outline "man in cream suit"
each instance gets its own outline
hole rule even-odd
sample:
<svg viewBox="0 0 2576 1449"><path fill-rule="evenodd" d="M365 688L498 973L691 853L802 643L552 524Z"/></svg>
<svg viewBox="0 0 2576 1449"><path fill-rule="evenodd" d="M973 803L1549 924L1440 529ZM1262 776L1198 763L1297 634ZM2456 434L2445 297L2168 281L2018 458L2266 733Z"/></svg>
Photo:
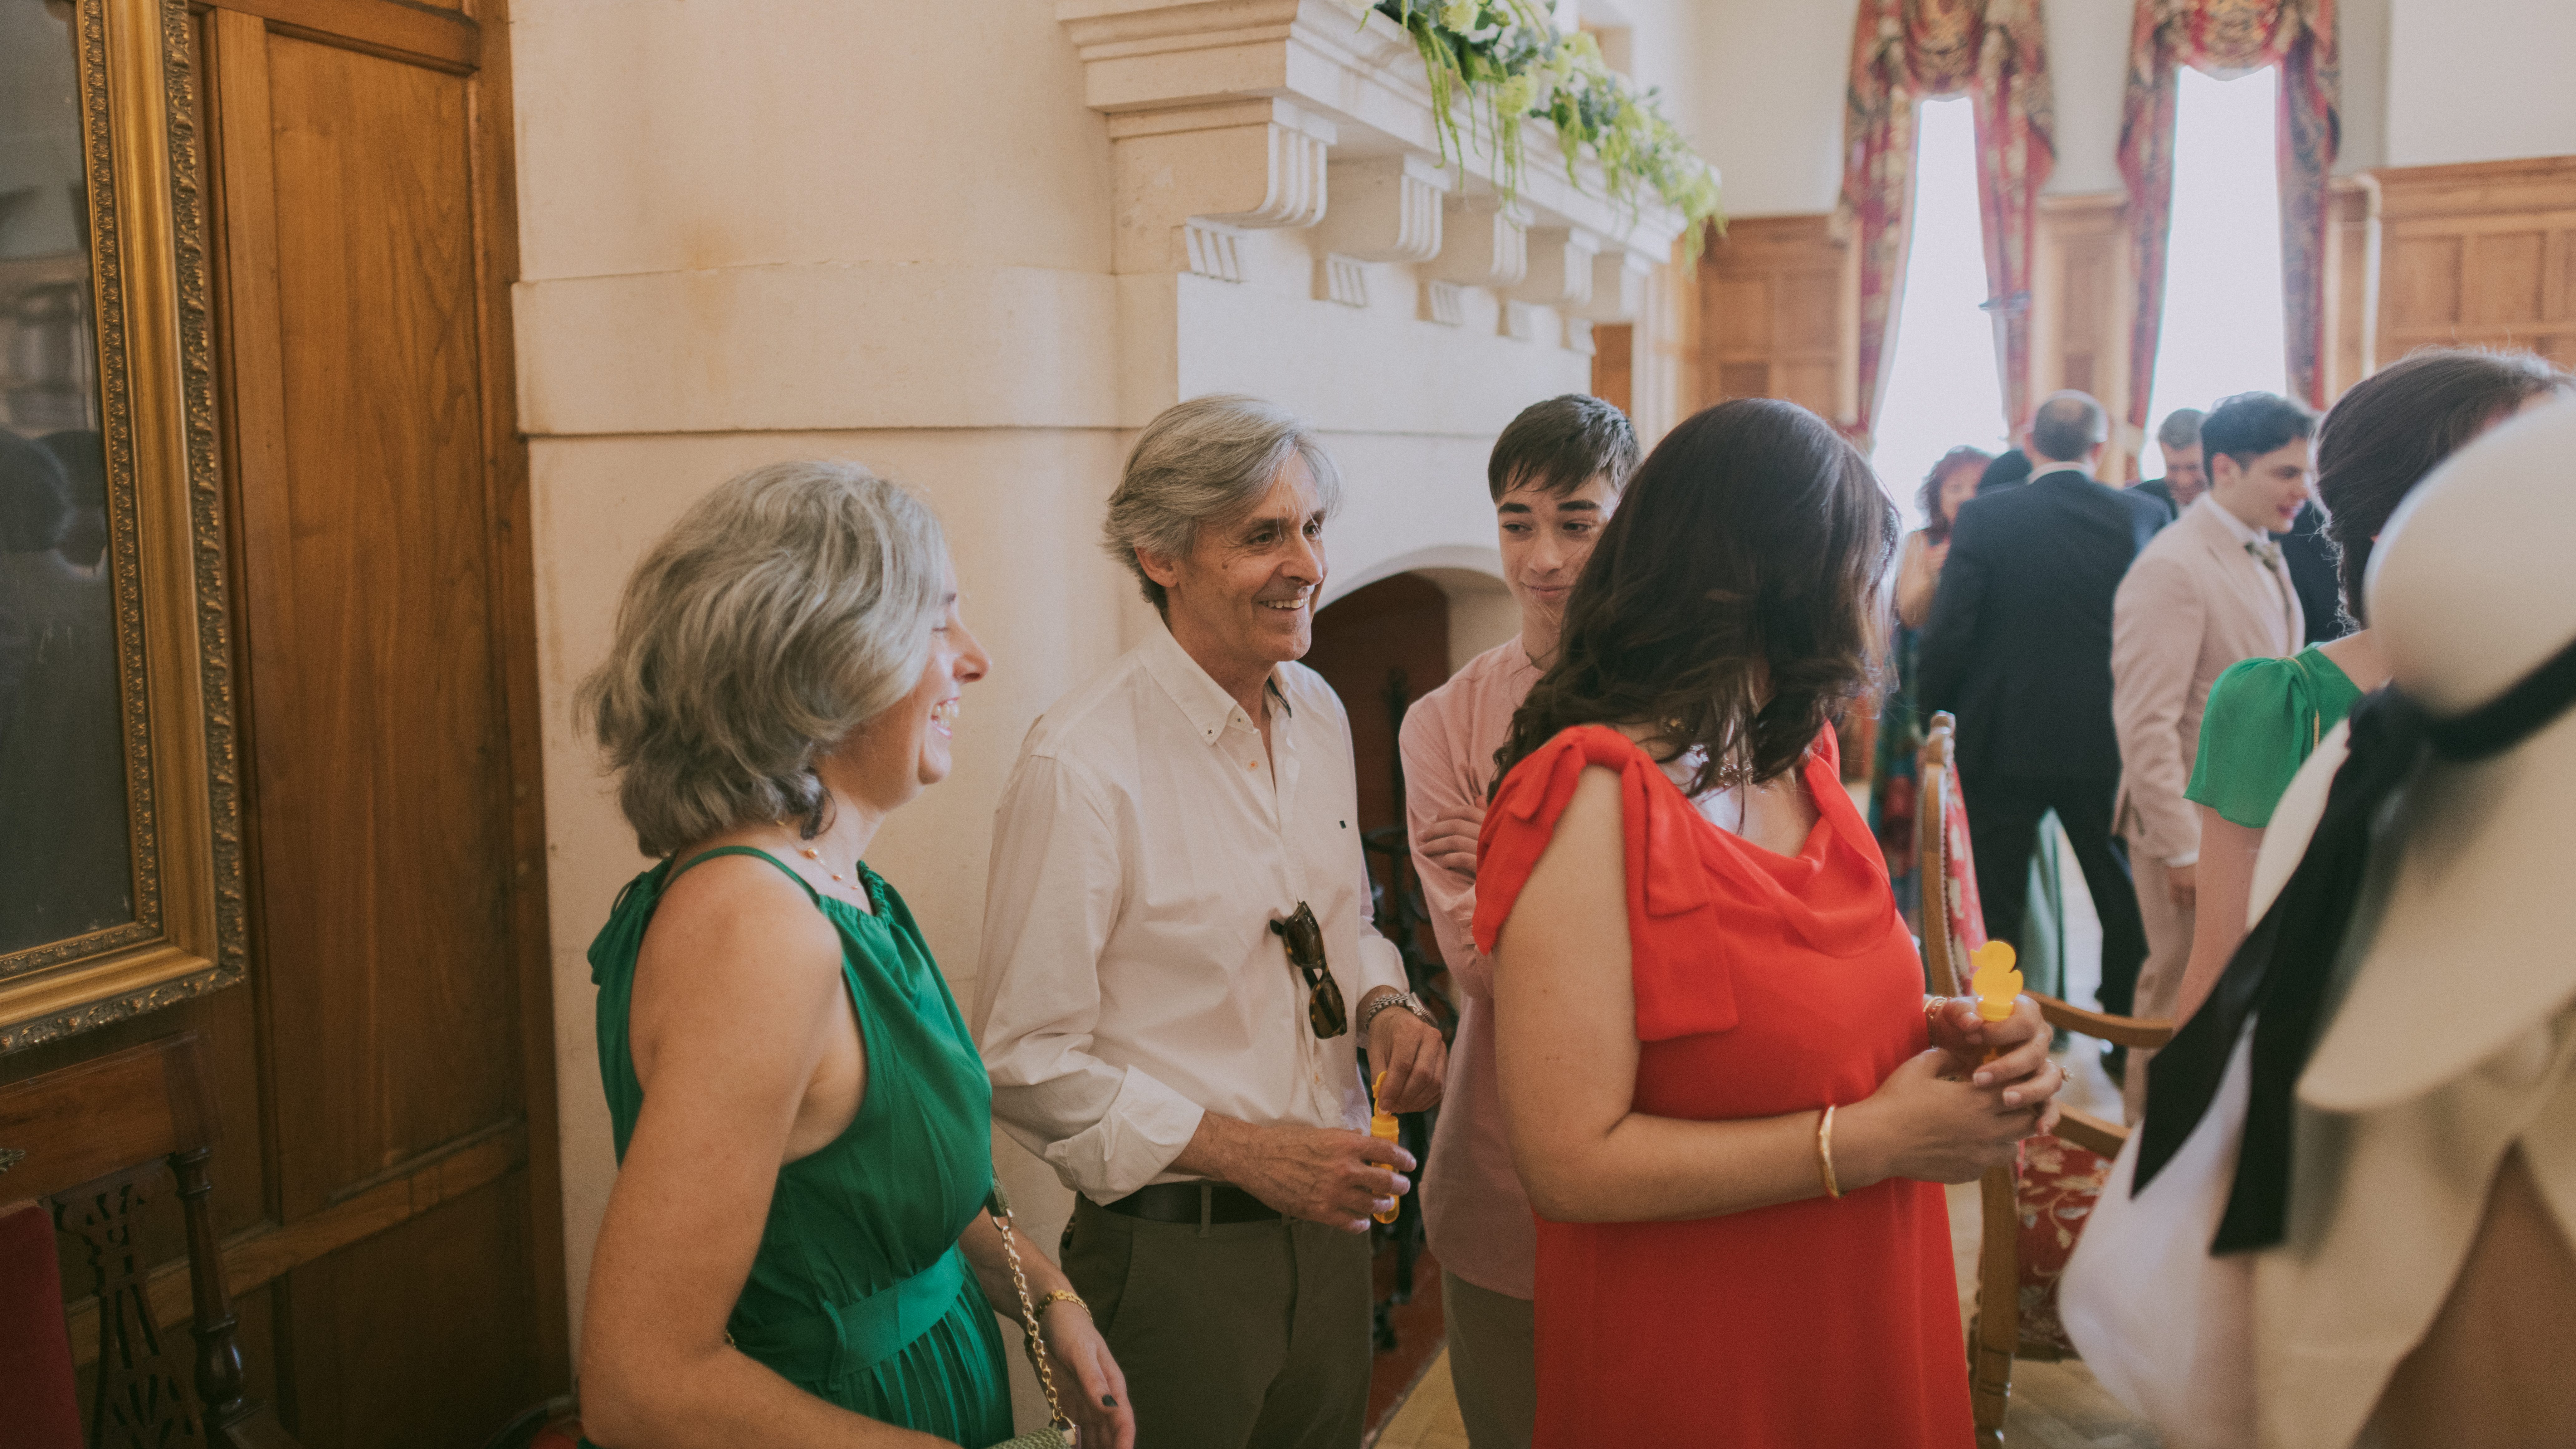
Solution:
<svg viewBox="0 0 2576 1449"><path fill-rule="evenodd" d="M2114 828L2127 841L2150 950L2137 989L2133 1014L2153 1018L2171 1016L2191 944L2200 823L2184 793L2196 759L2204 704L2220 673L2243 658L2287 656L2305 642L2299 601L2271 532L2287 529L2311 493L2314 416L2288 398L2249 392L2223 401L2200 425L2211 488L2142 550L2115 594L2112 650L2113 712L2122 765Z"/></svg>

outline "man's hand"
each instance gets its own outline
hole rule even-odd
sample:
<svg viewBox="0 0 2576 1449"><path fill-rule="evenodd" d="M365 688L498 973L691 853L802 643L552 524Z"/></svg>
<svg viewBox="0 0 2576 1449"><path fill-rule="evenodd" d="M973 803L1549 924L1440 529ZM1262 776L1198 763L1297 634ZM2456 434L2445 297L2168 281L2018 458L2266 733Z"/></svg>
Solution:
<svg viewBox="0 0 2576 1449"><path fill-rule="evenodd" d="M2168 895L2177 909L2192 910L2196 903L2196 862L2189 864L2166 866L2166 884Z"/></svg>
<svg viewBox="0 0 2576 1449"><path fill-rule="evenodd" d="M1412 1183L1402 1174L1414 1170L1416 1160L1397 1143L1346 1130L1296 1127L1259 1127L1207 1112L1196 1135L1171 1166L1177 1171L1215 1178L1241 1187L1272 1208L1296 1218L1323 1223L1354 1234L1367 1232L1371 1213L1391 1208Z"/></svg>
<svg viewBox="0 0 2576 1449"><path fill-rule="evenodd" d="M1477 845L1486 811L1482 806L1470 804L1458 807L1435 817L1425 826L1418 844L1421 855L1432 864L1460 875L1471 881L1475 878L1477 866Z"/></svg>
<svg viewBox="0 0 2576 1449"><path fill-rule="evenodd" d="M1445 1081L1445 1044L1439 1031L1402 1006L1390 1006L1378 1011L1369 1029L1368 1059L1372 1073L1383 1073L1378 1102L1380 1110L1397 1113L1425 1110L1439 1101ZM1389 993L1386 987L1374 989L1361 1005Z"/></svg>

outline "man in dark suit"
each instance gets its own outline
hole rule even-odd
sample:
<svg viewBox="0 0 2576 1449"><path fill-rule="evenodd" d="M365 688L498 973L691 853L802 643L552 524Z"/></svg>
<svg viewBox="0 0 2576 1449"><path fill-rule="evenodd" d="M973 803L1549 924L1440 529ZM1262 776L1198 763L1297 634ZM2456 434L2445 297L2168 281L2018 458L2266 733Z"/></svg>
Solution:
<svg viewBox="0 0 2576 1449"><path fill-rule="evenodd" d="M2187 408L2170 413L2156 431L2165 466L2165 476L2131 485L2134 491L2161 499L2172 518L2178 518L2209 487L2200 434L2205 415L2200 410Z"/></svg>
<svg viewBox="0 0 2576 1449"><path fill-rule="evenodd" d="M2015 446L2000 454L1985 467L1980 476L1975 496L1981 496L2023 484L2031 476L2032 462L2022 446Z"/></svg>
<svg viewBox="0 0 2576 1449"><path fill-rule="evenodd" d="M2042 816L2054 809L2072 843L2103 929L2100 1002L2104 1010L2128 1015L2147 943L2123 845L2112 833L2121 758L2113 721L2111 656L2114 596L2131 562L2170 517L2160 499L2103 485L2090 474L2107 440L2108 418L2098 401L2080 392L2060 392L2040 404L2029 433L2034 472L2029 483L1973 499L1960 510L1921 648L1921 687L1925 707L1957 715L1957 753L1988 937L2018 941L2026 906L2028 870Z"/></svg>

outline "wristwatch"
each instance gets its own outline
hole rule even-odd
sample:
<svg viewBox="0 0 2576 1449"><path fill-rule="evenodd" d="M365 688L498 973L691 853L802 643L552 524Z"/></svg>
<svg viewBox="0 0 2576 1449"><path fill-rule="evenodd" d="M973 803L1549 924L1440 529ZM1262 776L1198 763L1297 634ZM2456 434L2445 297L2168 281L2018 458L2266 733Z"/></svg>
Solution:
<svg viewBox="0 0 2576 1449"><path fill-rule="evenodd" d="M1387 1008L1401 1006L1426 1024L1438 1029L1436 1023L1413 992L1406 991L1378 997L1363 1007L1358 1025L1359 1036L1365 1038L1379 1015Z"/></svg>

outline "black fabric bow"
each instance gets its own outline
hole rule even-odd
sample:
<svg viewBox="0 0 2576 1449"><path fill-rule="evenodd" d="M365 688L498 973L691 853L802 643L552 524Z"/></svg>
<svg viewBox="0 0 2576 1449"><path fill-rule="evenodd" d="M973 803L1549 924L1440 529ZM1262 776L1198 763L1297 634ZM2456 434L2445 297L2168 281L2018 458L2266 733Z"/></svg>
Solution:
<svg viewBox="0 0 2576 1449"><path fill-rule="evenodd" d="M2392 686L2365 697L2350 715L2349 756L2336 772L2320 822L2290 880L2236 952L2210 996L2148 1065L2147 1104L2132 1192L2141 1193L2205 1117L2248 1019L2254 1021L2249 1104L2231 1191L2211 1251L2220 1255L2272 1247L2284 1237L2292 1160L2295 1087L2314 1044L2328 987L2361 891L2376 823L2429 751L2447 761L2467 764L2502 753L2535 733L2576 702L2576 642L2572 642L2498 698L2462 716L2437 721Z"/></svg>

